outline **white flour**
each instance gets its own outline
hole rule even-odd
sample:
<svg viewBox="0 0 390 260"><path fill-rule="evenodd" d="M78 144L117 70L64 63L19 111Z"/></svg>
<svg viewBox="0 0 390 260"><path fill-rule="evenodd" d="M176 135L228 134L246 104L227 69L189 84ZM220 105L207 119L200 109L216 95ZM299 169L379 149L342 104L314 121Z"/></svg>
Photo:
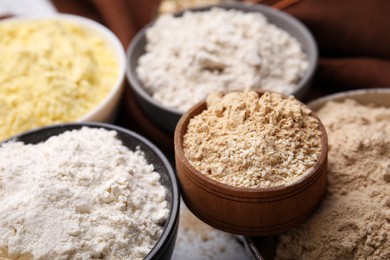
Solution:
<svg viewBox="0 0 390 260"><path fill-rule="evenodd" d="M183 201L182 201L180 209L180 219L177 239L174 251L171 260L197 260L201 259L216 260L251 260L250 255L245 250L244 246L240 244L239 239L237 236L215 229L201 221L196 216L192 214Z"/></svg>
<svg viewBox="0 0 390 260"><path fill-rule="evenodd" d="M164 187L159 182L160 175L154 171L153 165L149 164L141 151L131 151L115 138L117 132L91 128L83 128L79 130L69 131L36 145L26 145L20 142L7 143L0 147L0 260L8 255L12 257L25 256L35 259L142 259L148 254L161 235L168 213Z"/></svg>
<svg viewBox="0 0 390 260"><path fill-rule="evenodd" d="M183 17L176 18L171 15L162 15L146 33L147 40L146 53L141 57L136 71L139 78L147 90L154 98L165 106L184 111L214 91L225 91L249 89L261 89L290 94L296 89L298 83L306 71L308 66L306 55L304 54L298 41L286 32L267 22L266 17L259 13L245 13L234 10L229 11L218 8L214 8L207 12L186 12Z"/></svg>

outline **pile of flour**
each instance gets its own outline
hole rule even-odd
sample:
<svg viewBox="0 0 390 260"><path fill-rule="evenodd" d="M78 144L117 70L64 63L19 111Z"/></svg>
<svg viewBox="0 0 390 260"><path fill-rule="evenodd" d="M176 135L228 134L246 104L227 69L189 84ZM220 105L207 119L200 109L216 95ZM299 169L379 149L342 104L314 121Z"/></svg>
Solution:
<svg viewBox="0 0 390 260"><path fill-rule="evenodd" d="M149 93L158 101L165 106L184 111L214 91L227 91L249 89L261 89L290 94L296 89L298 83L306 71L308 66L307 58L298 41L285 31L268 22L265 16L259 13L245 13L241 11L215 8L204 12L187 12L181 17L175 17L171 15L162 15L146 33L147 42L146 53L141 57L136 71L139 78Z"/></svg>
<svg viewBox="0 0 390 260"><path fill-rule="evenodd" d="M242 92L231 92L225 95L218 93L211 93L207 99L207 109L190 119L183 140L184 154L192 165L200 172L210 178L228 185L249 188L262 188L283 185L290 185L303 177L316 162L321 152L321 134L318 120L311 115L311 110L292 96L286 98L276 93L266 92L261 95L253 91L246 91Z"/></svg>
<svg viewBox="0 0 390 260"><path fill-rule="evenodd" d="M313 216L302 225L280 236L276 259L390 259L390 133L390 108L373 106L360 104L353 100L347 100L340 102L328 102L317 113L327 130L329 141L328 168L328 192L324 200Z"/></svg>
<svg viewBox="0 0 390 260"><path fill-rule="evenodd" d="M5 257L29 256L34 259L142 259L148 254L159 238L168 215L165 189L160 183L160 176L146 160L141 150L131 151L116 138L116 132L94 128L83 128L79 130L69 131L57 136L52 137L45 142L34 145L26 145L20 142L11 142L0 146L0 258Z"/></svg>

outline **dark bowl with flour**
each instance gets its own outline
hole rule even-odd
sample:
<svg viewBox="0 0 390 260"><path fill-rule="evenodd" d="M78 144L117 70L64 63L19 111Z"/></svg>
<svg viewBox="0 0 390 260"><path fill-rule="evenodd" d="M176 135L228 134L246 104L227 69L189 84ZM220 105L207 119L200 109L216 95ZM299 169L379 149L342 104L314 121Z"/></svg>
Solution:
<svg viewBox="0 0 390 260"><path fill-rule="evenodd" d="M22 142L26 144L35 144L46 141L49 137L58 135L66 131L82 129L82 127L95 128L102 128L106 130L117 132L116 138L120 140L124 146L134 151L138 148L143 151L146 161L154 166L155 171L161 175L160 182L165 187L167 206L169 210L169 214L167 219L161 236L153 248L144 259L170 259L174 249L178 228L179 219L180 197L178 190L176 177L170 163L162 152L153 144L142 136L138 134L123 128L109 124L101 123L71 123L69 124L63 124L45 127L34 130L13 137L3 142L15 141Z"/></svg>
<svg viewBox="0 0 390 260"><path fill-rule="evenodd" d="M227 10L236 10L248 13L257 12L262 14L267 18L269 23L275 25L289 34L298 40L302 47L303 52L307 54L308 66L306 72L297 84L296 88L293 92L288 94L294 95L297 99L303 99L310 88L313 76L317 66L318 56L318 51L314 38L308 29L297 19L286 13L264 5L255 4L250 5L245 3L236 2L234 3L227 3L195 8L187 9L183 11L175 13L176 18L182 16L185 11L200 12L207 11L214 7L218 7ZM139 31L130 44L127 50L127 59L128 65L126 71L126 78L138 104L147 117L157 126L172 136L176 126L180 118L184 113L175 108L168 107L155 100L145 87L137 75L136 71L140 57L145 54L147 42L146 35L147 30L156 22L152 22Z"/></svg>

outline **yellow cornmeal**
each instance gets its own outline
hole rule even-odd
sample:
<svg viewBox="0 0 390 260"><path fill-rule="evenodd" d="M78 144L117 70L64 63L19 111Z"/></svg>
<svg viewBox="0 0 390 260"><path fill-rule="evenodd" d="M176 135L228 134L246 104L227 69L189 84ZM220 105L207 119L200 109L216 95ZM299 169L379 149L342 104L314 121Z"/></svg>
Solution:
<svg viewBox="0 0 390 260"><path fill-rule="evenodd" d="M56 20L35 21L9 21L0 23L0 141L18 133L38 127L56 123L74 121L84 116L99 104L108 94L113 87L118 75L119 65L113 53L108 47L103 38L95 35L79 25L73 23Z"/></svg>

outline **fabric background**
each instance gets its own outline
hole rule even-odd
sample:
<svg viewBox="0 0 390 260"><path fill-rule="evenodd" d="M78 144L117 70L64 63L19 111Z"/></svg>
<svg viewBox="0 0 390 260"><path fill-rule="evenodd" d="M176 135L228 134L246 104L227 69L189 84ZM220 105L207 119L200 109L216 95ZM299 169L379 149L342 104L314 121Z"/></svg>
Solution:
<svg viewBox="0 0 390 260"><path fill-rule="evenodd" d="M319 47L320 58L312 87L304 102L329 94L348 90L366 88L390 88L390 0L302 0L283 9L297 18L305 24L313 34ZM59 12L76 14L88 17L98 21L110 28L119 38L126 49L134 34L156 16L159 0L52 0ZM137 105L130 90L126 86L122 112L118 119L118 123L143 134L156 143L164 150L169 153L173 152L172 137L160 130L145 117ZM277 4L281 1L267 0L265 1L250 1L268 5Z"/></svg>

